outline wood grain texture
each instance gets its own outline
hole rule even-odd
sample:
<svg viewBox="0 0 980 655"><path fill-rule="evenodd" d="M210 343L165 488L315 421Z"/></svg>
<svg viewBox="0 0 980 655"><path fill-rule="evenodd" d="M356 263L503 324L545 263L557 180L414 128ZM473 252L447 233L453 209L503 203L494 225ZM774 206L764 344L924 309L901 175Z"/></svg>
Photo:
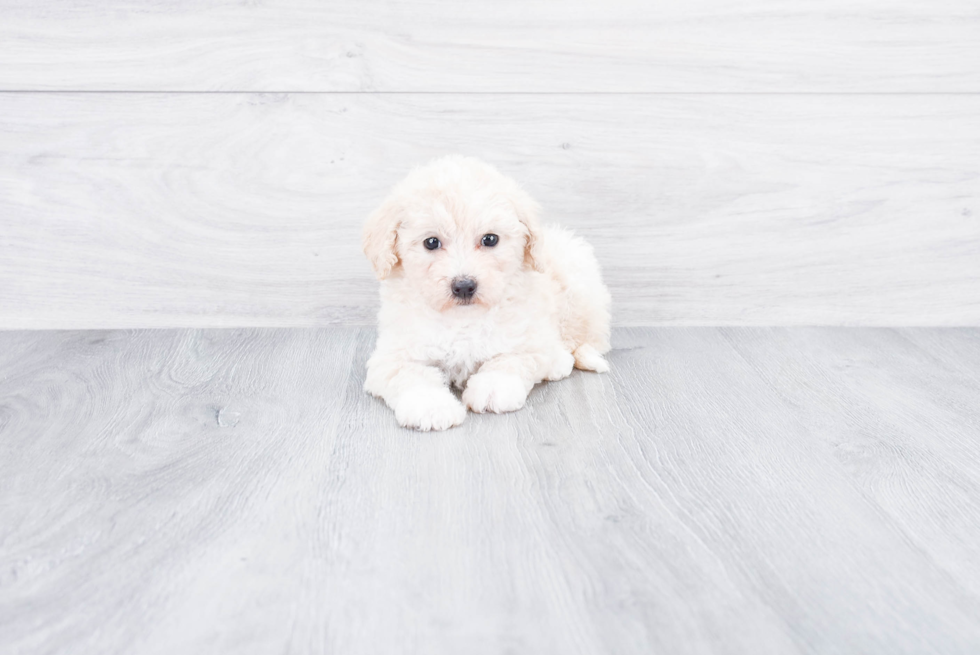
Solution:
<svg viewBox="0 0 980 655"><path fill-rule="evenodd" d="M863 0L857 3L840 0L759 0L737 3L714 0L651 3L641 0L583 1L411 2L290 0L286 2L241 2L233 0L134 2L130 0L3 0L0 4L0 90L287 91L619 92L980 92L980 7L971 0Z"/></svg>
<svg viewBox="0 0 980 655"><path fill-rule="evenodd" d="M413 165L455 150L488 159L522 182L552 217L583 234L595 247L613 295L615 324L752 324L978 325L980 317L980 96L927 96L787 97L350 95L10 94L0 96L0 328L60 328L236 326L304 326L372 323L377 304L376 283L359 249L362 219Z"/></svg>
<svg viewBox="0 0 980 655"><path fill-rule="evenodd" d="M389 410L359 390L374 333L361 327L320 330L0 332L0 641L6 653L493 653L976 653L980 645L980 408L976 405L980 330L757 329L675 328L616 330L610 375L583 374L535 388L521 413L470 417L459 429L425 435L398 429Z"/></svg>

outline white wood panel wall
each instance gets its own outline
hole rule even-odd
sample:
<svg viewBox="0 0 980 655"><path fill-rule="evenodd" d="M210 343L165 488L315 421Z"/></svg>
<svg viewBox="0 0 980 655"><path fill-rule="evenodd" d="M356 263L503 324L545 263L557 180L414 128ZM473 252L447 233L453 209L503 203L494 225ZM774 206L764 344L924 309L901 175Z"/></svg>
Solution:
<svg viewBox="0 0 980 655"><path fill-rule="evenodd" d="M693 324L980 325L980 13L975 2L770 2L734 5L704 1L663 7L644 3L374 3L64 3L0 1L0 291L0 328L38 328L371 323L376 305L376 285L358 249L362 218L412 165L451 151L484 157L523 182L552 217L579 230L595 244L614 297L614 321L620 325Z"/></svg>
<svg viewBox="0 0 980 655"><path fill-rule="evenodd" d="M486 0L482 1L296 0L268 1L0 0L0 88L23 90L352 91L545 92L976 92L980 86L980 5L974 0L683 0Z"/></svg>

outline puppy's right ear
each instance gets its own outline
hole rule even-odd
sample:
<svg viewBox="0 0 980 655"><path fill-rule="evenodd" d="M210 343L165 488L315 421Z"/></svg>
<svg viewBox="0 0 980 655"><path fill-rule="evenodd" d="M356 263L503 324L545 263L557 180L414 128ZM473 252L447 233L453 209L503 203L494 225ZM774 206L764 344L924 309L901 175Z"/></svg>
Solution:
<svg viewBox="0 0 980 655"><path fill-rule="evenodd" d="M395 249L398 228L401 220L401 207L399 203L389 198L369 216L365 224L363 234L363 251L370 262L379 280L384 280L398 263L398 259Z"/></svg>

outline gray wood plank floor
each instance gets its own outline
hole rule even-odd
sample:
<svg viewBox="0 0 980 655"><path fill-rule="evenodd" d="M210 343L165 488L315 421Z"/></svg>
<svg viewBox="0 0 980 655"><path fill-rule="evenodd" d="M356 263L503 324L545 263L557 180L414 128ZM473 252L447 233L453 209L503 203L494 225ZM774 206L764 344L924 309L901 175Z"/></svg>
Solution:
<svg viewBox="0 0 980 655"><path fill-rule="evenodd" d="M205 330L0 333L0 649L7 653L793 653L976 653L980 639L980 329L708 328L618 329L609 375L582 374L534 389L525 411L503 416L470 416L462 427L433 435L400 430L387 409L359 389L374 333L365 327L319 330Z"/></svg>

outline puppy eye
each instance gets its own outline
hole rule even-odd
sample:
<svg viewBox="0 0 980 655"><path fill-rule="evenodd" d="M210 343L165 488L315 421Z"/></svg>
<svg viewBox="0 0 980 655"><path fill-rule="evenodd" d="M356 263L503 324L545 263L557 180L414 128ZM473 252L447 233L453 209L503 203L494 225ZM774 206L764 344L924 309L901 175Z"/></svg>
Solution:
<svg viewBox="0 0 980 655"><path fill-rule="evenodd" d="M431 237L424 240L423 244L425 248L429 250L433 250L438 249L441 245L439 238Z"/></svg>
<svg viewBox="0 0 980 655"><path fill-rule="evenodd" d="M486 247L493 247L497 245L499 238L496 234L487 234L482 237L481 244Z"/></svg>

